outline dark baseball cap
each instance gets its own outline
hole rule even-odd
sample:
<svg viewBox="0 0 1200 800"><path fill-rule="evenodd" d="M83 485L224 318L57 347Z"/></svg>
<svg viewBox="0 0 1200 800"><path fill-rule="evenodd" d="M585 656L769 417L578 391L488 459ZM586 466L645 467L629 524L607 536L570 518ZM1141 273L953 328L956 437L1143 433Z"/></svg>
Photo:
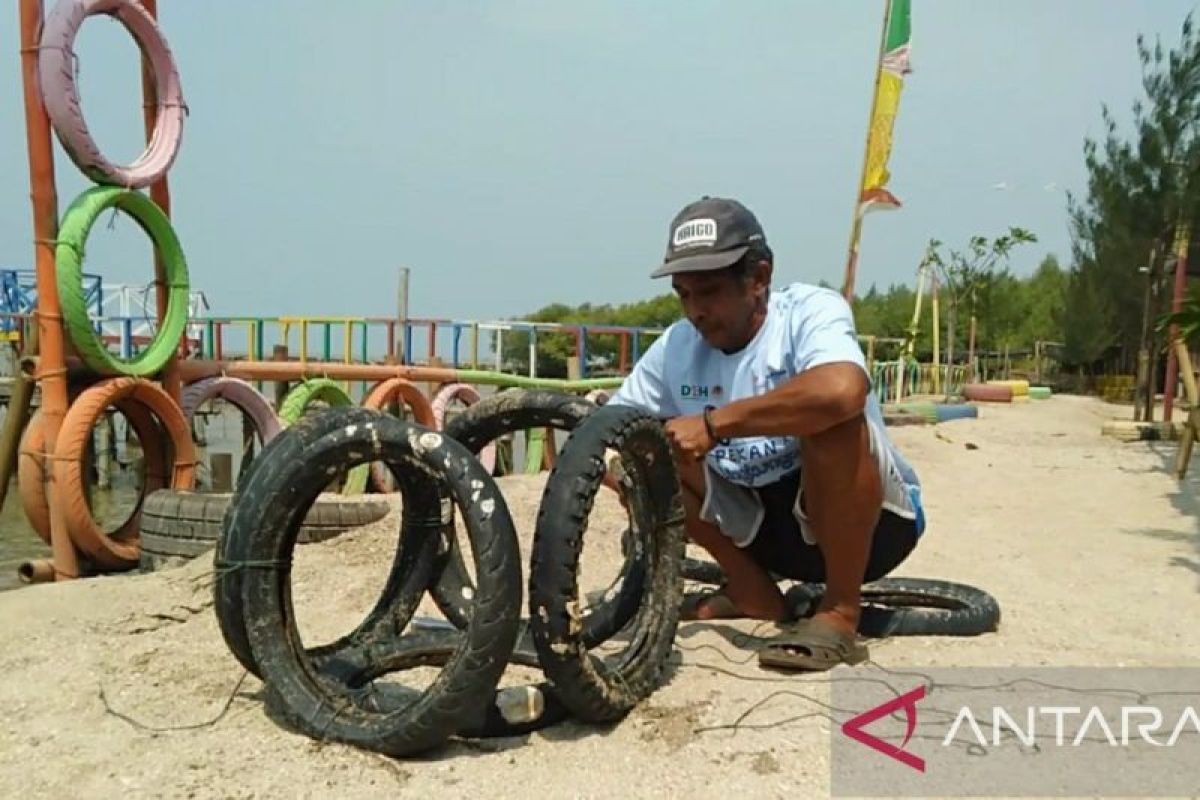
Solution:
<svg viewBox="0 0 1200 800"><path fill-rule="evenodd" d="M667 250L663 264L652 272L651 277L655 278L677 273L716 270L731 266L739 260L753 244L766 244L765 235L757 219L746 207L736 200L706 196L682 208L671 223Z"/></svg>

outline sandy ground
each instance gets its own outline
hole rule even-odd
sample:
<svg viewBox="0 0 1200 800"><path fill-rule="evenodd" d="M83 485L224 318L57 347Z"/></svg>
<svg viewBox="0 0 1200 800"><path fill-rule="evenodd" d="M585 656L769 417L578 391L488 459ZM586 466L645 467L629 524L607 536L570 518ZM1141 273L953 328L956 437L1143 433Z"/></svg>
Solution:
<svg viewBox="0 0 1200 800"><path fill-rule="evenodd" d="M0 797L396 797L524 797L533 789L548 797L789 797L829 794L830 722L819 715L776 726L762 725L817 710L828 694L827 676L792 677L759 671L753 659L752 624L683 624L669 682L621 723L604 729L569 723L529 737L449 747L417 760L394 760L335 744L319 744L280 727L264 713L260 683L248 677L223 716L213 723L243 674L222 642L210 604L210 562L201 559L177 570L23 589L0 594L0 720ZM1200 665L1200 565L1196 495L1198 468L1182 485L1169 475L1173 443L1120 443L1099 435L1102 419L1127 416L1128 410L1084 398L1056 397L1048 401L984 408L980 419L892 429L894 437L922 474L930 527L919 548L896 574L956 580L986 588L1001 601L1003 616L1000 632L975 638L900 638L872 643L873 661L885 668L967 665ZM392 519L301 551L295 592L305 633L320 639L350 627L374 596L388 559L396 522ZM587 569L615 571L620 509L607 501L593 514ZM531 531L542 479L518 476L501 483L522 532ZM113 709L150 728L195 727L156 734L106 711L101 693ZM762 728L717 731L766 698L743 722Z"/></svg>

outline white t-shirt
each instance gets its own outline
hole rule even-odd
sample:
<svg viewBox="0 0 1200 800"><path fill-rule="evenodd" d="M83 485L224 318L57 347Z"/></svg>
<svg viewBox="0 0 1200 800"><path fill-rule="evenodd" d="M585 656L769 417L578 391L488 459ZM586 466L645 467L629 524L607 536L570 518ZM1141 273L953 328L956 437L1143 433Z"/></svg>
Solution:
<svg viewBox="0 0 1200 800"><path fill-rule="evenodd" d="M766 393L808 369L829 363L851 362L866 370L865 357L857 340L851 308L839 292L797 282L771 293L766 318L752 341L736 353L727 354L707 344L695 327L685 319L674 323L642 356L609 403L632 405L661 418L700 414L707 404L718 408L734 401ZM790 436L755 436L732 439L728 446L717 445L707 456L709 469L732 484L755 488L775 482L801 467L799 440ZM885 485L885 506L907 516L915 516L911 488L919 487L918 476L888 438L877 398L869 394L865 413L876 439L885 444L897 474L894 486Z"/></svg>

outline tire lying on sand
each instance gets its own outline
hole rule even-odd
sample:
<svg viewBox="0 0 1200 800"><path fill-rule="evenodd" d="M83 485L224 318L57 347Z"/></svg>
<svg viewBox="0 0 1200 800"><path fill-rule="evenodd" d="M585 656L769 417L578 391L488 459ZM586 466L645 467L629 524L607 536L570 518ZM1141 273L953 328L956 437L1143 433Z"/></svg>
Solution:
<svg viewBox="0 0 1200 800"><path fill-rule="evenodd" d="M895 577L887 577L862 586L863 607L858 632L870 637L909 636L974 636L998 630L1001 613L999 604L994 596L984 590L964 584L941 580ZM789 590L787 598L789 607L814 611L824 595L824 586L820 584L798 584Z"/></svg>
<svg viewBox="0 0 1200 800"><path fill-rule="evenodd" d="M972 636L995 631L998 627L1001 615L999 603L993 595L976 587L944 580L901 577L885 577L862 586L862 613L858 631L866 636L879 637L911 635ZM785 594L786 606L798 616L809 616L816 610L824 595L825 585L816 583L796 583ZM688 557L683 564L683 575L689 580L716 585L724 584L725 576L718 563Z"/></svg>
<svg viewBox="0 0 1200 800"><path fill-rule="evenodd" d="M330 408L312 416L334 420L328 433L306 443L299 459L289 446L264 452L229 514L226 532L230 549L242 557L241 600L246 639L271 697L290 724L314 738L337 741L393 756L413 755L441 745L490 702L518 636L521 574L515 530L504 498L477 459L460 444L445 435L376 412L362 425L349 413L363 410ZM305 650L300 642L290 596L291 557L303 515L327 482L330 474L373 461L385 461L410 494L419 488L425 496L414 499L414 508L429 510L445 487L465 513L478 585L469 626L440 675L424 692L374 686L374 680L393 669L388 659L432 575L431 556L438 528L426 528L433 535L399 543L397 560L378 606L354 632L327 646ZM402 588L412 594L404 604L392 600Z"/></svg>
<svg viewBox="0 0 1200 800"><path fill-rule="evenodd" d="M224 518L232 499L231 493L198 493L161 489L146 496L140 521L140 566L146 572L200 556L215 547L220 537ZM388 502L382 499L347 500L336 496L323 496L316 501L302 522L298 537L299 543L314 543L332 538L350 529L375 522L385 517L391 511Z"/></svg>
<svg viewBox="0 0 1200 800"><path fill-rule="evenodd" d="M1005 384L985 384L976 383L964 385L962 393L964 398L969 401L1001 402L1010 403L1013 399L1013 388Z"/></svg>
<svg viewBox="0 0 1200 800"><path fill-rule="evenodd" d="M549 427L570 432L598 408L592 402L567 393L543 390L510 389L490 396L469 407L446 426L445 433L460 442L473 453L478 453L498 437L523 430ZM603 599L581 616L582 639L589 648L609 639L631 620L641 602L644 583L644 564L638 553L629 552L617 577L602 594ZM444 531L443 548L447 553L446 567L429 591L439 608L456 627L463 628L467 625L475 588L461 556L451 523Z"/></svg>
<svg viewBox="0 0 1200 800"><path fill-rule="evenodd" d="M684 555L684 514L679 484L669 444L659 421L631 407L605 405L583 420L569 436L547 481L538 515L529 583L531 635L543 669L563 704L577 717L590 723L619 720L658 686L672 648L682 597L681 563ZM643 598L634 617L625 628L629 643L618 653L604 659L592 654L584 641L577 572L589 514L606 469L604 454L607 449L618 451L624 470L633 477L626 496L631 512L632 536L645 568Z"/></svg>

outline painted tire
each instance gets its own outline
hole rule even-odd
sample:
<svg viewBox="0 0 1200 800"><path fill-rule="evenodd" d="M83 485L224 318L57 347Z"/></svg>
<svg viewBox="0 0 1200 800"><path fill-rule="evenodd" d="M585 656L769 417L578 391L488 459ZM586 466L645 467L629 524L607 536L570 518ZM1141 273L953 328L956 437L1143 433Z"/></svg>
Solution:
<svg viewBox="0 0 1200 800"><path fill-rule="evenodd" d="M1050 387L1042 386L1029 386L1029 397L1032 399L1049 399L1052 395L1052 390Z"/></svg>
<svg viewBox="0 0 1200 800"><path fill-rule="evenodd" d="M203 403L218 397L227 400L251 420L263 444L271 440L281 429L281 423L269 400L251 384L243 380L230 377L213 377L195 382L186 386L181 395L181 405L185 418L191 421L197 410Z"/></svg>
<svg viewBox="0 0 1200 800"><path fill-rule="evenodd" d="M164 176L176 158L181 142L185 110L178 71L167 43L154 19L135 0L59 0L46 18L38 56L38 78L43 102L57 137L70 158L87 177L98 183L128 188L144 188ZM112 16L130 32L152 70L156 91L157 119L154 131L146 150L129 166L113 164L104 157L90 134L82 113L76 77L77 64L73 43L84 20L91 15Z"/></svg>
<svg viewBox="0 0 1200 800"><path fill-rule="evenodd" d="M18 486L24 511L31 527L46 544L51 544L51 524L46 484L44 427L41 412L31 415L21 442L18 466ZM117 529L106 535L115 540L124 541L137 536L144 499L151 493L164 487L168 481L161 430L148 410L142 404L121 401L113 405L124 415L137 436L144 455L144 469L141 493L130 517Z"/></svg>
<svg viewBox="0 0 1200 800"><path fill-rule="evenodd" d="M56 249L57 281L64 321L72 342L87 366L104 375L150 376L162 369L177 349L187 323L189 292L187 267L181 245L167 217L152 200L138 192L115 187L94 187L81 194L66 211L59 230ZM139 354L127 362L110 353L96 331L89 315L83 287L83 257L89 232L101 213L109 208L116 208L129 214L150 237L163 263L169 287L167 309L162 323L150 344Z"/></svg>
<svg viewBox="0 0 1200 800"><path fill-rule="evenodd" d="M1011 402L1013 397L1011 385L981 384L965 384L962 392L964 399L972 401L1001 402Z"/></svg>
<svg viewBox="0 0 1200 800"><path fill-rule="evenodd" d="M433 429L438 428L431 403L414 383L400 378L391 378L376 385L362 403L363 407L381 411L393 400L399 400L411 409L414 420L421 425ZM372 488L379 492L390 492L388 477L390 473L389 469L381 463L376 462L370 465L370 480Z"/></svg>
<svg viewBox="0 0 1200 800"><path fill-rule="evenodd" d="M898 413L915 414L921 416L929 423L935 423L939 421L937 413L937 404L929 401L918 401L914 402L899 403L894 408Z"/></svg>
<svg viewBox="0 0 1200 800"><path fill-rule="evenodd" d="M992 380L987 382L987 385L1002 386L1007 386L1011 387L1013 397L1024 396L1029 395L1030 383L1026 380Z"/></svg>
<svg viewBox="0 0 1200 800"><path fill-rule="evenodd" d="M937 422L944 422L953 420L974 418L978 418L978 407L971 404L937 404L934 408Z"/></svg>
<svg viewBox="0 0 1200 800"><path fill-rule="evenodd" d="M432 401L432 407L438 430L444 430L446 425L446 415L449 404L453 399L460 399L468 406L480 402L480 396L478 392L473 386L462 383L452 383L444 386L437 392ZM478 453L478 459L490 475L494 471L496 458L495 443L490 443Z"/></svg>
<svg viewBox="0 0 1200 800"><path fill-rule="evenodd" d="M71 538L80 551L101 568L112 569L135 568L139 561L139 541L137 535L121 540L110 537L96 523L91 514L85 489L83 470L87 444L97 420L107 407L122 401L143 406L162 426L172 447L173 459L169 489L193 489L196 457L188 424L182 412L169 395L156 384L138 378L122 377L100 382L83 391L71 405L64 418L55 453L54 476L62 488L63 512Z"/></svg>
<svg viewBox="0 0 1200 800"><path fill-rule="evenodd" d="M280 407L279 417L283 425L288 426L295 424L305 415L309 405L315 401L322 401L333 407L342 407L354 405L353 401L337 382L323 378L305 381L297 385L288 393ZM369 475L369 465L363 465L350 469L341 490L342 495L355 495L365 492Z"/></svg>

